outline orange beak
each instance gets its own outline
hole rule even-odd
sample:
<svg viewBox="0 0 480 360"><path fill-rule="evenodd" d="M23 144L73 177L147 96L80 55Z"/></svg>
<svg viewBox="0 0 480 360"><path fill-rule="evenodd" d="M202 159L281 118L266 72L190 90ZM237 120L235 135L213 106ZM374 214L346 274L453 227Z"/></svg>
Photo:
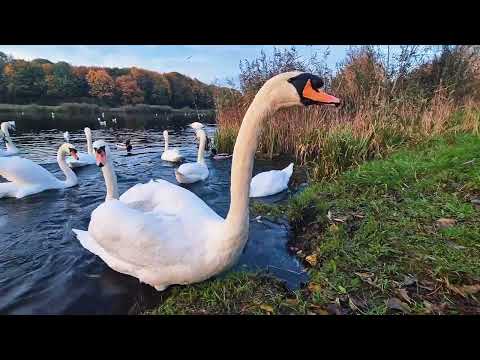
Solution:
<svg viewBox="0 0 480 360"><path fill-rule="evenodd" d="M339 105L341 100L337 98L322 91L314 89L311 84L311 80L309 79L306 84L304 89L303 90L303 97L316 102L328 105Z"/></svg>

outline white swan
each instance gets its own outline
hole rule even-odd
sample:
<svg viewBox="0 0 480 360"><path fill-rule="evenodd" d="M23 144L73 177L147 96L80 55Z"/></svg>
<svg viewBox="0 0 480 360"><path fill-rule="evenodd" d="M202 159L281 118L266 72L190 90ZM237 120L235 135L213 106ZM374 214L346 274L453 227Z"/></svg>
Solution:
<svg viewBox="0 0 480 360"><path fill-rule="evenodd" d="M209 175L209 171L204 159L204 154L207 140L206 135L204 130L198 129L196 132L197 139L199 139L199 146L197 158L197 162L191 163L187 163L183 164L177 169L175 169L175 177L179 183L193 183L199 181L205 180Z"/></svg>
<svg viewBox="0 0 480 360"><path fill-rule="evenodd" d="M66 161L69 167L76 168L95 164L95 157L92 145L92 136L90 128L86 127L84 131L87 141L87 153L83 153L81 152L77 153L77 157L75 158L71 156L67 157ZM63 135L66 136L66 141L69 142L68 131Z"/></svg>
<svg viewBox="0 0 480 360"><path fill-rule="evenodd" d="M283 170L273 170L265 172L260 173L253 177L251 181L250 190L250 196L251 198L268 196L276 194L281 192L288 188L288 184L293 172L293 163L292 163Z"/></svg>
<svg viewBox="0 0 480 360"><path fill-rule="evenodd" d="M190 126L190 127L196 130L201 129L205 126L202 123L198 122L194 122L188 125Z"/></svg>
<svg viewBox="0 0 480 360"><path fill-rule="evenodd" d="M0 175L9 181L0 184L0 198L9 197L23 198L23 197L50 189L57 189L68 188L77 185L78 181L77 177L73 171L67 165L65 159L67 155L76 156L76 149L70 143L65 143L59 147L57 154L57 161L59 166L66 176L66 180L62 181L58 179L46 169L30 160L19 157L0 158Z"/></svg>
<svg viewBox="0 0 480 360"><path fill-rule="evenodd" d="M318 90L323 83L319 77L310 74L295 72L279 74L266 82L256 96L246 113L240 128L234 149L231 176L231 204L226 220L219 216L202 200L186 189L163 180L151 181L145 184L138 184L127 190L119 199L116 178L109 148L103 141L94 142L97 164L102 167L107 189L107 199L92 212L88 231L74 230L80 242L86 249L99 256L111 269L136 277L142 282L152 285L159 291L173 284L187 284L203 281L229 268L237 261L248 239L249 223L249 189L258 137L264 119L279 108L290 106L329 103L340 103L337 99Z"/></svg>
<svg viewBox="0 0 480 360"><path fill-rule="evenodd" d="M169 142L168 144L169 135L167 130L166 129L163 133L164 138L165 142L165 149L161 157L162 160L173 162L178 162L183 160L183 157L178 150L179 149L173 148L175 149L169 149Z"/></svg>
<svg viewBox="0 0 480 360"><path fill-rule="evenodd" d="M10 139L9 129L15 129L15 122L13 121L8 121L10 122L5 122L1 123L0 127L2 135L5 141L6 146L6 150L1 150L0 148L0 157L5 156L10 156L15 155L19 153L19 151L14 144L11 138Z"/></svg>

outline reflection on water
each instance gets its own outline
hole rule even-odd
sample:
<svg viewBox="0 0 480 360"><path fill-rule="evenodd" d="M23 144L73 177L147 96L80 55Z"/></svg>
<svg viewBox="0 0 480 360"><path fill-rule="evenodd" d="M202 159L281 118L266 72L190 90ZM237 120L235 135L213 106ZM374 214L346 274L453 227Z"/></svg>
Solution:
<svg viewBox="0 0 480 360"><path fill-rule="evenodd" d="M139 283L137 279L116 272L108 268L99 258L82 248L72 232L72 228L87 229L91 212L105 199L105 186L102 174L95 165L74 170L79 177L79 186L69 189L48 191L21 199L0 199L0 313L21 314L77 314L81 313L102 314L128 313L137 304L154 304L160 294L149 286ZM175 184L174 165L160 160L164 144L162 130L119 130L103 129L93 131L93 140L103 139L112 144L124 142L129 137L133 146L132 156L128 156L125 151L112 146L120 193L124 192L137 183L160 177ZM243 255L233 271L240 269L268 269L293 289L307 278L299 262L287 253L286 246L288 239L287 225L271 223L265 220L258 222L252 219L249 240ZM184 186L199 196L222 217L226 216L230 199L230 174L231 160L217 161L207 158L210 174L206 181ZM13 138L23 156L41 164L59 178L64 178L56 162L56 151L63 141L62 131L50 130L33 133L16 134ZM179 148L186 157L186 161L196 161L197 144L192 129L172 129L170 131L170 146ZM70 131L70 141L81 151L86 153L86 141L83 131ZM285 165L263 161L256 164L255 173L275 168L280 169ZM214 127L210 126L206 129L209 136L213 135ZM272 199L279 200L287 195L281 193Z"/></svg>

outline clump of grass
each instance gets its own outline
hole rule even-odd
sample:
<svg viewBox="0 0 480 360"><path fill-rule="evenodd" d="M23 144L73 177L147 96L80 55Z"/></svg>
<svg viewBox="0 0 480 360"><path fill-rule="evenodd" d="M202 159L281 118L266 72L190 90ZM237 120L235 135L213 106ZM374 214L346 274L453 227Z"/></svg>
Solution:
<svg viewBox="0 0 480 360"><path fill-rule="evenodd" d="M175 287L168 298L158 307L145 313L146 315L200 314L249 314L254 315L298 313L301 308L300 302L294 306L289 305L286 299L288 292L280 282L263 274L245 273L230 273L226 277L186 287Z"/></svg>

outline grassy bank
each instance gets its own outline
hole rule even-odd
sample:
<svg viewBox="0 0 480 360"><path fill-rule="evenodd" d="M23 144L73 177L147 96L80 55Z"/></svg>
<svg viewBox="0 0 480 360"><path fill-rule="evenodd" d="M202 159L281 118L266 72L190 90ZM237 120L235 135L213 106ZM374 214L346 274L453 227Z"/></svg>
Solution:
<svg viewBox="0 0 480 360"><path fill-rule="evenodd" d="M148 312L154 314L215 314L219 313L242 314L480 314L480 190L480 138L476 135L450 132L394 152L389 158L373 160L344 173L333 182L323 181L308 187L282 207L254 206L254 215L268 213L272 216L289 216L296 235L290 248L309 268L310 281L304 288L294 293L289 292L277 281L264 274L232 274L224 278L184 287L174 287L169 296L155 309Z"/></svg>
<svg viewBox="0 0 480 360"><path fill-rule="evenodd" d="M171 123L176 124L186 124L197 120L200 116L200 121L207 123L214 122L214 110L198 110L198 118L196 110L188 108L176 109L169 106L144 105L126 106L114 108L107 108L92 104L66 103L58 106L22 105L0 104L0 121L16 121L18 130L63 129L78 129L87 126L94 128L99 128L98 118L102 116L103 112L108 127L154 127L159 124ZM117 118L117 125L112 122L113 118Z"/></svg>

